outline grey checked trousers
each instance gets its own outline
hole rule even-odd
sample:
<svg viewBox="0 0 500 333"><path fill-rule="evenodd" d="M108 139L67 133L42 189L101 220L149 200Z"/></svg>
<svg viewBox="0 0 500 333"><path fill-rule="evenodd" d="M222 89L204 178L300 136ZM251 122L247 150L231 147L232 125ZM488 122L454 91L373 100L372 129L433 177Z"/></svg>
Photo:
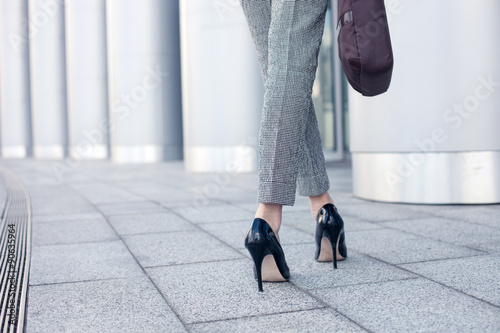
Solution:
<svg viewBox="0 0 500 333"><path fill-rule="evenodd" d="M322 194L329 189L329 180L326 172L325 163L317 120L311 96L318 62L318 55L324 28L325 14L329 0L240 0L257 52L265 87L264 104L262 112L259 136L259 176L258 203L276 203L286 205L294 205L296 193L303 196L312 196Z"/></svg>

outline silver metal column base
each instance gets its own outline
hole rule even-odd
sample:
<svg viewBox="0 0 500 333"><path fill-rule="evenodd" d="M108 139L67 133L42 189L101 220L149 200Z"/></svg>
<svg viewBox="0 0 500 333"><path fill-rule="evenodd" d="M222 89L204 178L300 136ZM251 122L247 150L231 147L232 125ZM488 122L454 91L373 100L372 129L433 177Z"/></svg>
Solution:
<svg viewBox="0 0 500 333"><path fill-rule="evenodd" d="M477 204L500 203L500 151L477 151L479 152L405 153L352 153L353 177L353 191L355 196L366 199L379 201L424 204Z"/></svg>
<svg viewBox="0 0 500 333"><path fill-rule="evenodd" d="M165 150L163 145L125 145L121 146L111 146L111 158L113 162L118 163L155 163L160 162L164 160L164 152Z"/></svg>
<svg viewBox="0 0 500 333"><path fill-rule="evenodd" d="M27 147L23 145L15 145L11 146L2 146L1 149L1 154L2 158L11 159L22 159L27 157Z"/></svg>
<svg viewBox="0 0 500 333"><path fill-rule="evenodd" d="M241 145L239 146L220 147L200 146L192 146L184 148L184 163L186 171L191 172L229 172L234 173L255 172L257 169L257 151L255 147L250 145Z"/></svg>
<svg viewBox="0 0 500 333"><path fill-rule="evenodd" d="M91 160L108 159L108 149L107 145L103 145L101 144L97 145L93 145L89 143L88 145L75 145L70 147L69 151L69 155L71 159L80 160Z"/></svg>
<svg viewBox="0 0 500 333"><path fill-rule="evenodd" d="M33 150L33 154L36 159L63 159L65 154L64 153L64 147L61 145L46 145L42 146L34 146Z"/></svg>

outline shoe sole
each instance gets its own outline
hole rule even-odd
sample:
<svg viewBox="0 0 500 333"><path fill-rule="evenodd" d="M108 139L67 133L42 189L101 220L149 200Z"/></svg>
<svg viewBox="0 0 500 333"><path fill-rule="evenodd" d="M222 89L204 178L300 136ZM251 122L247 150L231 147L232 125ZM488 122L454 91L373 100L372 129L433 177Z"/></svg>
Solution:
<svg viewBox="0 0 500 333"><path fill-rule="evenodd" d="M332 262L333 260L333 253L331 244L330 240L326 237L323 237L321 241L321 249L320 254L317 260L319 262ZM338 250L339 242L337 241L336 247L337 257L337 261L340 261L345 259L344 257L340 255Z"/></svg>
<svg viewBox="0 0 500 333"><path fill-rule="evenodd" d="M264 257L262 264L262 281L267 282L284 282L288 280L284 279L279 270L276 263L274 258L273 255L269 254Z"/></svg>

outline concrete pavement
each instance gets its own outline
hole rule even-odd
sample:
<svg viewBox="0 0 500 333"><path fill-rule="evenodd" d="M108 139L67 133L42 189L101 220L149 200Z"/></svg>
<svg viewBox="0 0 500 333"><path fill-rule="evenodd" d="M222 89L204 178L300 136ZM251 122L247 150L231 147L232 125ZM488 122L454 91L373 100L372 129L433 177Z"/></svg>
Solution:
<svg viewBox="0 0 500 333"><path fill-rule="evenodd" d="M307 198L298 197L295 206L284 208L281 239L292 277L288 283L264 283L264 293L259 295L252 271L252 262L243 245L243 239L256 207L257 174L187 174L181 161L147 165L115 165L109 162L82 162L58 179L55 162L27 160L0 160L1 164L13 171L27 186L31 196L33 212L32 246L26 332L348 332L353 331L392 332L500 332L500 205L460 206L429 206L377 203L354 198L351 193L350 166L345 164L328 166L331 183L330 192L345 222L349 257L334 272L331 263L314 262L314 222L310 214Z"/></svg>

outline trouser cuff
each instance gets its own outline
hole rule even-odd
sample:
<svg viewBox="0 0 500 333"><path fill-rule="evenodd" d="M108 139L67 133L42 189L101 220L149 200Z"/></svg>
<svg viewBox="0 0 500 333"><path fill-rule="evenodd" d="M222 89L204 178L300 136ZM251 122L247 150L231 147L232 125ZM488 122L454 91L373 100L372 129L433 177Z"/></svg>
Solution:
<svg viewBox="0 0 500 333"><path fill-rule="evenodd" d="M322 194L329 190L330 187L329 180L327 173L323 173L318 175L310 177L298 178L297 181L297 193L302 196L314 196Z"/></svg>
<svg viewBox="0 0 500 333"><path fill-rule="evenodd" d="M262 181L259 183L258 200L259 203L272 203L285 205L289 206L293 206L295 199L296 186L291 184L276 182L265 182Z"/></svg>

